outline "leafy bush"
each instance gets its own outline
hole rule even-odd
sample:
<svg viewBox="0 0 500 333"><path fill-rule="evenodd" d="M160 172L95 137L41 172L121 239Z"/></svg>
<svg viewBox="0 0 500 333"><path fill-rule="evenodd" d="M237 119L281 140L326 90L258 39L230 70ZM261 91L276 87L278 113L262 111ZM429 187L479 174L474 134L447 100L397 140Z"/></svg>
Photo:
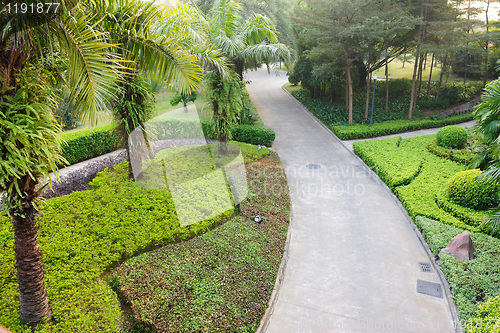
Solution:
<svg viewBox="0 0 500 333"><path fill-rule="evenodd" d="M238 125L234 127L232 135L234 140L236 141L249 143L255 145L260 144L266 146L271 146L274 141L275 137L275 132L272 130L265 127L258 127L247 125Z"/></svg>
<svg viewBox="0 0 500 333"><path fill-rule="evenodd" d="M480 169L474 169L472 170L467 170L459 172L448 180L447 187L449 197L457 203L463 206L479 209L488 208L498 203L498 187L491 183L487 183L474 178L482 174Z"/></svg>
<svg viewBox="0 0 500 333"><path fill-rule="evenodd" d="M236 217L214 230L187 242L172 244L155 251L138 256L127 261L112 272L115 284L134 312L135 317L159 332L255 332L265 311L274 286L287 235L290 202L285 173L275 153L260 162L266 166L266 172L262 172L258 162L247 167L249 178L249 197L240 206L241 216ZM259 224L253 223L252 218L258 212L263 215L263 222Z"/></svg>
<svg viewBox="0 0 500 333"><path fill-rule="evenodd" d="M442 87L440 91L440 98L448 100L450 105L460 102L470 101L482 88L482 82L474 82L470 81L465 83L461 82L456 82L448 84Z"/></svg>
<svg viewBox="0 0 500 333"><path fill-rule="evenodd" d="M487 300L492 297L497 296L500 292L500 280L498 277L500 273L500 240L496 238L477 232L471 232L471 236L475 249L475 259L470 261L462 262L457 260L449 254L443 254L440 261L440 267L451 287L453 300L459 310L461 319L467 321L473 320L477 307ZM465 230L458 228L430 219L422 217L416 217L415 222L435 256L445 247L453 237ZM492 311L494 308L494 304L492 304Z"/></svg>
<svg viewBox="0 0 500 333"><path fill-rule="evenodd" d="M410 216L414 217L419 216L424 216L435 219L465 229L472 231L478 231L478 229L465 223L439 207L436 202L436 193L446 187L447 180L459 171L463 171L464 167L452 161L438 157L428 151L427 147L430 141L435 139L435 135L428 135L424 136L403 139L398 146L393 146L392 153L385 153L379 157L374 153L370 155L365 152L369 149L376 153L380 147L382 151L388 149L387 141L392 139L377 140L358 142L354 143L355 150L358 155L364 159L366 154L371 157L371 168L384 178L384 173L389 174L396 174L395 169L401 168L401 163L404 163L400 156L404 156L409 161L411 165L415 165L415 161L422 161L422 165L418 174L413 178L409 184L403 184L392 189L408 212ZM391 164L393 160L395 164Z"/></svg>
<svg viewBox="0 0 500 333"><path fill-rule="evenodd" d="M475 318L469 322L467 322L467 327L471 327L470 332L477 333L496 333L500 332L500 326L499 322L500 316L500 293L498 296L491 298L479 307L477 310Z"/></svg>
<svg viewBox="0 0 500 333"><path fill-rule="evenodd" d="M446 147L442 147L437 144L437 140L433 140L429 143L428 150L434 154L439 157L446 158L461 164L468 165L478 154L483 147L474 140L469 140L466 145L465 149L455 149Z"/></svg>
<svg viewBox="0 0 500 333"><path fill-rule="evenodd" d="M67 133L62 136L65 143L62 144L62 153L70 165L108 153L116 149L118 142L112 134L114 127L111 125L69 133Z"/></svg>
<svg viewBox="0 0 500 333"><path fill-rule="evenodd" d="M486 211L477 210L459 205L454 202L449 198L447 194L447 189L437 193L436 198L436 202L439 207L445 211L451 214L460 220L471 226L478 227L490 214Z"/></svg>
<svg viewBox="0 0 500 333"><path fill-rule="evenodd" d="M450 106L449 100L440 98L437 100L432 96L425 95L418 99L418 105L419 105L421 109L444 109Z"/></svg>
<svg viewBox="0 0 500 333"><path fill-rule="evenodd" d="M361 157L366 164L376 171L380 178L392 189L396 187L410 183L419 172L422 165L422 160L419 156L412 154L407 154L405 150L397 149L401 141L401 137L397 137L384 140L380 140L384 142L373 141L369 141L361 143L354 142L353 147L356 154Z"/></svg>
<svg viewBox="0 0 500 333"><path fill-rule="evenodd" d="M467 132L464 128L454 125L444 127L439 130L436 136L438 145L442 147L449 147L457 149L463 148L467 141Z"/></svg>
<svg viewBox="0 0 500 333"><path fill-rule="evenodd" d="M454 116L439 120L433 120L429 119L421 120L395 120L378 123L374 123L372 127L368 125L360 125L360 124L349 126L331 126L332 131L342 140L348 140L375 137L423 129L440 127L452 124L460 123L472 120L474 116L471 114L463 114L465 115Z"/></svg>

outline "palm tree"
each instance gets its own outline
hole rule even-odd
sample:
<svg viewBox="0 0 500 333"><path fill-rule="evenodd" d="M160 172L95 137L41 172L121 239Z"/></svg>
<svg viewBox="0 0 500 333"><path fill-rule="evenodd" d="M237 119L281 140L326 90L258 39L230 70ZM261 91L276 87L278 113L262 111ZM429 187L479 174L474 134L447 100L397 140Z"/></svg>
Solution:
<svg viewBox="0 0 500 333"><path fill-rule="evenodd" d="M64 161L61 155L59 134L60 130L49 106L56 104L49 87L55 75L59 74L72 89L71 97L80 116L90 118L99 111L105 109L109 96L113 96L120 70L119 60L109 55L110 44L104 41L101 34L91 29L83 12L77 7L70 9L76 3L67 1L61 1L56 13L42 14L21 14L2 12L0 24L3 33L0 37L0 140L2 144L0 151L2 158L0 165L0 192L4 191L7 196L6 200L7 212L12 217L15 235L15 251L20 303L20 323L37 324L51 316L43 275L42 253L38 247L36 217L40 214L38 202L41 189L38 182L48 178L48 173L57 171L57 164ZM58 53L69 61L64 72L49 74L50 58ZM23 1L11 1L10 5L16 3L19 7ZM47 68L39 68L43 58ZM53 66L50 70L57 70L61 67Z"/></svg>
<svg viewBox="0 0 500 333"><path fill-rule="evenodd" d="M29 323L33 326L51 317L43 276L42 253L38 247L36 217L40 215L38 202L41 189L38 183L47 178L50 172L57 172L57 164L65 161L61 155L59 134L61 130L52 114L50 106L57 104L49 88L55 77L62 79L71 89L70 99L75 102L75 109L81 119L96 123L96 113L105 110L122 95L126 84L134 81L139 70L156 71L181 91L191 91L201 78L201 72L195 57L174 43L173 38L158 36L159 42L149 29L150 24L162 14L151 4L144 4L143 8L133 1L119 1L120 6L113 11L104 11L114 5L106 1L91 1L77 4L77 0L61 0L56 12L45 15L1 12L0 20L3 34L0 38L0 134L2 160L0 164L0 192L5 191L7 195L6 203L8 215L12 216L15 234L15 248L20 298L21 323ZM52 57L62 57L68 62L66 67L50 66ZM27 1L13 1L19 6ZM131 14L136 9L142 10L139 14ZM39 68L41 63L50 68Z"/></svg>
<svg viewBox="0 0 500 333"><path fill-rule="evenodd" d="M264 63L269 64L283 59L287 63L291 63L295 52L285 45L278 42L277 32L272 21L265 16L258 14L251 15L248 19L244 20L242 16L242 6L234 0L216 0L211 10L208 14L210 25L208 33L209 38L214 47L220 50L222 54L228 58L232 69L229 75L224 75L214 68L211 74L207 76L207 80L209 88L209 98L211 103L216 132L220 141L226 141L231 139L231 133L230 129L237 120L237 116L243 107L242 92L244 88L243 71L248 68Z"/></svg>
<svg viewBox="0 0 500 333"><path fill-rule="evenodd" d="M479 179L487 182L491 182L496 184L500 184L500 80L495 80L487 85L482 96L482 101L475 110L474 117L476 120L476 124L474 128L475 132L480 136L482 142L486 147L471 164L471 168L476 168L481 166L487 170L480 175ZM494 232L500 232L500 206L493 210L489 218L484 221L481 226L489 229Z"/></svg>
<svg viewBox="0 0 500 333"><path fill-rule="evenodd" d="M166 15L163 6L159 6L152 2L144 2L140 0L94 0L85 2L84 6L91 12L105 13L104 17L95 16L92 21L94 26L103 32L107 33L109 42L118 46L113 48L113 52L128 60L127 69L128 74L120 86L121 94L117 104L113 109L114 118L118 123L117 131L121 139L121 143L126 149L129 159L135 154L145 154L148 150L148 137L145 131L145 123L149 118L154 110L154 103L152 103L152 92L140 75L154 76L169 83L169 85L182 93L189 93L195 90L202 77L201 67L197 63L198 59L181 44L186 37L178 31L170 31L164 35L160 28ZM141 130L146 141L146 146L129 146L129 137L135 129ZM129 178L133 177L132 163L129 163Z"/></svg>
<svg viewBox="0 0 500 333"><path fill-rule="evenodd" d="M216 0L208 15L210 20L211 26L210 37L215 46L231 61L234 70L240 79L243 80L243 71L258 64L266 63L267 65L282 60L289 65L295 57L295 51L284 44L278 42L278 33L273 22L267 17L263 15L254 13L244 20L242 14L242 6L237 2L233 0Z"/></svg>

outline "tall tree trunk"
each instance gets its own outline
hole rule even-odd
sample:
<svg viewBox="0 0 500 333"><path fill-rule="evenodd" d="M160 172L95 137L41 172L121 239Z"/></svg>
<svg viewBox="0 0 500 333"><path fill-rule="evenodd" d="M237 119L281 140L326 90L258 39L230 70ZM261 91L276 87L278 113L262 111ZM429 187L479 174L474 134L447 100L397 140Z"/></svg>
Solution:
<svg viewBox="0 0 500 333"><path fill-rule="evenodd" d="M369 104L370 86L370 81L371 69L370 71L371 65L371 50L369 50L368 64L367 68L368 66L366 85L367 92L366 95L366 101L365 116L365 120L369 119L368 118L369 108Z"/></svg>
<svg viewBox="0 0 500 333"><path fill-rule="evenodd" d="M427 90L427 94L431 93L430 92L431 78L432 78L433 66L435 55L435 53L432 54L431 62L429 78L428 83Z"/></svg>
<svg viewBox="0 0 500 333"><path fill-rule="evenodd" d="M388 113L388 109L389 93L388 74L388 49L387 40L385 40L385 70L386 88L386 107L385 112Z"/></svg>
<svg viewBox="0 0 500 333"><path fill-rule="evenodd" d="M348 57L349 51L349 47L347 43L344 46L345 55L344 53L345 58L346 72L348 91L348 99L349 121L349 125L353 125L353 93L352 82L350 65L349 56Z"/></svg>
<svg viewBox="0 0 500 333"><path fill-rule="evenodd" d="M244 60L239 58L235 58L233 64L234 62L234 69L238 76L241 81L243 81L244 62Z"/></svg>
<svg viewBox="0 0 500 333"><path fill-rule="evenodd" d="M361 88L365 86L366 86L367 75L368 71L366 66L364 62L360 60L353 60L352 63L356 68L358 72L359 76L359 80L358 87Z"/></svg>
<svg viewBox="0 0 500 333"><path fill-rule="evenodd" d="M409 114L409 119L412 119L413 112L416 105L415 91L416 85L416 78L418 65L418 61L420 52L420 46L422 34L423 25L422 23L419 27L417 43L417 47L414 67L412 79L412 87L410 103ZM422 0L421 5L421 10L420 17L423 17L424 13L424 0Z"/></svg>
<svg viewBox="0 0 500 333"><path fill-rule="evenodd" d="M439 98L440 90L442 85L442 81L443 77L447 62L448 54L449 53L446 53L442 64L440 76L437 92L436 97L435 99L438 100Z"/></svg>
<svg viewBox="0 0 500 333"><path fill-rule="evenodd" d="M488 65L488 38L486 38L485 45L485 62L484 69L483 86L486 86L487 79ZM486 34L490 33L489 32L489 19L488 14L489 10L490 0L487 0L487 7L485 11L486 17Z"/></svg>
<svg viewBox="0 0 500 333"><path fill-rule="evenodd" d="M43 321L51 318L51 310L48 302L47 293L45 288L42 258L42 252L39 247L37 234L38 228L35 220L35 216L38 212L34 208L32 203L36 196L35 191L37 183L28 175L21 178L18 182L21 188L28 194L21 210L12 211L15 240L15 252L20 304L20 320L23 325L29 323L34 326Z"/></svg>
<svg viewBox="0 0 500 333"><path fill-rule="evenodd" d="M403 69L405 64L406 58L406 52L405 50L403 61L402 67Z"/></svg>
<svg viewBox="0 0 500 333"><path fill-rule="evenodd" d="M415 103L417 104L421 91L422 80L423 76L423 68L424 58L426 58L426 54L428 53L424 53L420 55L420 60L418 72L418 86L416 98Z"/></svg>

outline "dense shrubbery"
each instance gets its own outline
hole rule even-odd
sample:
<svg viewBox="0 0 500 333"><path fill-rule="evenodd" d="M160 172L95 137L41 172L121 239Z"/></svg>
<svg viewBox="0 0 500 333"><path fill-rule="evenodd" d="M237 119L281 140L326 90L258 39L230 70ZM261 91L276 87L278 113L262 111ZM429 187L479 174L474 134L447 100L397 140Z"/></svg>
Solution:
<svg viewBox="0 0 500 333"><path fill-rule="evenodd" d="M474 178L482 174L480 169L474 169L472 170L467 170L459 172L451 177L448 181L447 186L448 196L460 205L476 209L482 209L491 207L498 203L498 190L497 186L491 183L486 183Z"/></svg>
<svg viewBox="0 0 500 333"><path fill-rule="evenodd" d="M457 126L453 125L449 125L442 128L438 131L436 137L438 145L442 147L448 147L452 148L459 149L463 148L467 142L468 137L467 132L464 128Z"/></svg>
<svg viewBox="0 0 500 333"><path fill-rule="evenodd" d="M398 150L397 147L401 141L401 137L386 139L382 142L374 141L366 141L362 147L355 143L354 148L355 153L362 158L365 163L378 173L381 179L392 189L396 187L410 183L419 172L422 165L422 159L412 153L408 154L403 150Z"/></svg>
<svg viewBox="0 0 500 333"><path fill-rule="evenodd" d="M364 138L368 138L400 133L404 132L430 128L434 128L452 124L460 123L472 120L474 115L470 114L464 114L464 115L448 117L441 120L432 120L428 119L420 120L395 120L378 123L374 123L372 127L368 125L336 126L330 126L333 132L342 140L347 140Z"/></svg>
<svg viewBox="0 0 500 333"><path fill-rule="evenodd" d="M318 98L311 98L305 89L292 92L292 95L296 98L312 113L325 124L329 126L348 124L348 110L343 102L333 103L326 99ZM375 123L391 120L402 119L407 118L410 99L406 97L389 101L389 112L385 112L385 98L376 98L375 102L373 119ZM356 124L367 124L371 120L365 120L365 101L361 98L353 105L353 122ZM424 116L418 109L415 113L416 118Z"/></svg>
<svg viewBox="0 0 500 333"><path fill-rule="evenodd" d="M471 226L478 227L490 214L486 211L477 210L459 205L449 198L446 188L442 192L437 192L436 197L436 202L439 207L453 216Z"/></svg>
<svg viewBox="0 0 500 333"><path fill-rule="evenodd" d="M414 137L402 140L400 144L391 151L381 156L377 156L376 152L380 147L385 150L390 139L378 140L359 142L355 142L353 146L357 154L364 159L372 150L370 163L377 174L386 175L392 175L396 173L395 169L400 168L401 155L406 156L412 165L420 162L422 165L419 173L409 184L395 187L394 191L411 217L422 216L436 219L449 224L472 231L478 231L478 229L465 223L439 207L436 202L436 195L441 189L446 188L447 180L460 171L464 170L464 167L450 160L446 159L440 158L428 151L427 147L430 141L435 139L435 135L428 135L426 136ZM394 164L391 164L391 160L395 160ZM387 182L390 184L391 180Z"/></svg>
<svg viewBox="0 0 500 333"><path fill-rule="evenodd" d="M436 156L446 158L461 164L468 165L478 154L483 148L482 144L479 142L477 137L471 137L468 141L464 149L457 149L442 147L437 144L437 140L433 140L430 142L428 147L429 151L436 155Z"/></svg>
<svg viewBox="0 0 500 333"><path fill-rule="evenodd" d="M63 134L63 139L65 142L62 146L62 153L70 165L102 155L113 151L116 147L118 142L112 134L113 130L113 125L111 125L69 133Z"/></svg>
<svg viewBox="0 0 500 333"><path fill-rule="evenodd" d="M259 144L266 146L271 146L275 139L275 132L272 130L265 127L258 127L247 125L237 125L233 131L233 140L241 142L244 142L256 145Z"/></svg>
<svg viewBox="0 0 500 333"><path fill-rule="evenodd" d="M419 106L423 109L429 109L444 108L457 103L470 101L482 90L482 82L476 82L470 81L465 83L461 82L455 82L444 85L441 87L439 99L435 99L437 92L437 82L432 82L429 94L425 93L422 93L418 101Z"/></svg>
<svg viewBox="0 0 500 333"><path fill-rule="evenodd" d="M473 318L499 318L491 316L498 313L499 296L478 309L479 305L500 293L500 279L496 278L500 273L500 240L479 232L472 232L471 236L475 249L475 260L461 262L446 253L441 257L440 264L442 270L452 289L453 299L459 310L461 319L469 321ZM459 234L465 230L422 217L416 217L415 222L433 253L437 256L440 250L445 247L453 237ZM478 330L478 332L491 332L491 330L487 331Z"/></svg>
<svg viewBox="0 0 500 333"><path fill-rule="evenodd" d="M69 133L63 135L63 139L67 142L63 144L63 155L68 161L70 165L111 152L117 148L118 141L113 135L113 125L106 126ZM174 119L168 120L160 120L151 121L151 128L155 130L157 137L161 139L184 138L190 138L199 136L199 121L179 120ZM233 130L233 139L237 141L254 144L260 144L264 146L271 146L275 138L275 132L265 127L261 127L246 125L236 125ZM201 121L201 126L205 137L212 139L216 138L211 122L205 121Z"/></svg>
<svg viewBox="0 0 500 333"><path fill-rule="evenodd" d="M205 232L222 222L232 215L233 211L229 210L219 216L185 227L181 227L175 212L174 202L168 190L143 189L127 178L128 162L123 162L113 169L101 172L92 182L93 190L73 193L69 195L46 200L43 206L44 216L37 218L39 226L39 244L44 253L43 258L47 290L55 321L42 327L41 332L118 332L122 317L119 303L116 296L105 282L99 279L104 270L123 260L136 254L165 244L188 239ZM23 331L19 325L19 304L13 246L14 238L11 219L0 214L0 324L16 332ZM269 154L270 150L239 144L242 149L245 161L250 162Z"/></svg>

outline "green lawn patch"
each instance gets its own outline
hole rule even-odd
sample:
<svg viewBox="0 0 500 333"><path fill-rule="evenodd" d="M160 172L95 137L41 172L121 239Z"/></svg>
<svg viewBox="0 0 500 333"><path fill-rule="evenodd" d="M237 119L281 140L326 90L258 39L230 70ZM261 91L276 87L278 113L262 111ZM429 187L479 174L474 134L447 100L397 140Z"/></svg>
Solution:
<svg viewBox="0 0 500 333"><path fill-rule="evenodd" d="M232 209L212 218L183 228L179 223L169 189L144 189L127 179L127 162L123 162L112 169L101 172L92 182L93 189L46 200L42 207L43 217L37 218L39 229L39 243L44 254L43 258L46 286L55 321L40 327L41 332L118 332L122 326L123 318L118 298L107 283L100 278L106 270L135 255L172 243L183 241L202 234L228 220L234 214ZM0 324L15 332L24 332L19 323L19 305L13 244L14 240L12 221L4 215L0 215ZM270 150L241 145L245 161L253 161L270 153Z"/></svg>
<svg viewBox="0 0 500 333"><path fill-rule="evenodd" d="M170 245L155 251L132 258L113 271L112 278L126 301L132 308L136 320L158 332L255 332L265 311L271 293L273 289L286 238L289 218L289 196L285 174L277 156L273 155L248 166L247 171L250 181L250 196L240 206L241 214L218 228L187 242ZM260 225L251 220L256 213L262 214L263 221Z"/></svg>

